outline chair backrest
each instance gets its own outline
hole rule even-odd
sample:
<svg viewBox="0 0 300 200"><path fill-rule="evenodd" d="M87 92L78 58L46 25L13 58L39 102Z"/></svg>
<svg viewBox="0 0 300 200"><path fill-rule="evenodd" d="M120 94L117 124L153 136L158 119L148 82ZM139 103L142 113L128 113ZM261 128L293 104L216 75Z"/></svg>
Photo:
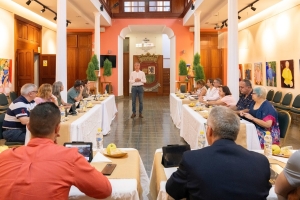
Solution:
<svg viewBox="0 0 300 200"><path fill-rule="evenodd" d="M298 94L295 98L293 102L292 107L296 108L300 108L300 94Z"/></svg>
<svg viewBox="0 0 300 200"><path fill-rule="evenodd" d="M10 97L12 103L17 97L17 96L16 92L12 91L12 93L11 91L9 95Z"/></svg>
<svg viewBox="0 0 300 200"><path fill-rule="evenodd" d="M186 85L180 85L180 89L181 93L186 93L187 91Z"/></svg>
<svg viewBox="0 0 300 200"><path fill-rule="evenodd" d="M0 114L0 139L3 139L2 128L3 123L5 115L5 113L1 113L3 114Z"/></svg>
<svg viewBox="0 0 300 200"><path fill-rule="evenodd" d="M286 111L279 111L278 114L278 119L280 131L280 138L286 138L287 133L291 123L291 118L290 114Z"/></svg>
<svg viewBox="0 0 300 200"><path fill-rule="evenodd" d="M282 96L282 92L281 91L277 91L274 96L273 101L275 103L280 103Z"/></svg>
<svg viewBox="0 0 300 200"><path fill-rule="evenodd" d="M2 93L0 95L0 104L1 106L5 106L8 105L8 101L6 95Z"/></svg>
<svg viewBox="0 0 300 200"><path fill-rule="evenodd" d="M285 94L281 103L282 105L289 106L292 100L293 95L291 94L293 93L288 92L290 93Z"/></svg>
<svg viewBox="0 0 300 200"><path fill-rule="evenodd" d="M268 91L266 98L268 101L272 101L274 94L274 90L272 89Z"/></svg>

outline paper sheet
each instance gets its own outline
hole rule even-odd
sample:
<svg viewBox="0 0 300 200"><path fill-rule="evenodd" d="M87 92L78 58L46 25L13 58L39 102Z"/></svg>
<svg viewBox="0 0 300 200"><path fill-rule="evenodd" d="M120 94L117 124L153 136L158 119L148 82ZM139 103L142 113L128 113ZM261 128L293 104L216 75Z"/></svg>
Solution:
<svg viewBox="0 0 300 200"><path fill-rule="evenodd" d="M165 176L166 174L167 179L169 179L172 174L176 171L177 171L177 167L172 167L168 168L164 168Z"/></svg>
<svg viewBox="0 0 300 200"><path fill-rule="evenodd" d="M111 163L113 161L110 160L102 154L99 152L97 152L92 161L92 163L99 162L107 162Z"/></svg>

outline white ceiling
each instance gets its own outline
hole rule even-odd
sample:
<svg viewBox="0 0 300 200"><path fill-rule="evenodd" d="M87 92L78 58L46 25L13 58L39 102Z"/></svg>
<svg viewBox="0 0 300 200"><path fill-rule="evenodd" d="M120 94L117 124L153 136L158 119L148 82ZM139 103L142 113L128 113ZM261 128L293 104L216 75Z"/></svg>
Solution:
<svg viewBox="0 0 300 200"><path fill-rule="evenodd" d="M98 10L93 4L90 0L67 0L67 19L72 22L68 27L70 29L94 29L94 16L93 12L97 12ZM203 0L202 4L196 9L201 11L201 28L212 29L216 23L220 23L226 19L227 19L227 0ZM277 3L283 0L260 0L254 4L256 11L253 11L249 8L240 13L241 19L238 21L240 22L252 16ZM56 22L52 19L56 16L54 14L47 10L43 14L39 11L43 8L37 2L32 1L30 5L26 5L27 0L11 0L49 20L55 23ZM161 33L163 26L160 25L156 26L131 26L133 30L131 32ZM56 12L57 8L57 0L38 0L43 4L50 8ZM238 0L238 11L253 2L255 0ZM187 26L194 26L194 19L192 14L191 16L184 25ZM107 20L101 15L100 22L101 26L110 26Z"/></svg>

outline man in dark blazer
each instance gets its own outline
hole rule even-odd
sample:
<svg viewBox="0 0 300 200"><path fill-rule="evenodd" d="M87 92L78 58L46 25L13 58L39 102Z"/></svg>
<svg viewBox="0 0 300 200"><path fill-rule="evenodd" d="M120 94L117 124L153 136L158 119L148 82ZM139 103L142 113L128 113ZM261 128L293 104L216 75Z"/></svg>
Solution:
<svg viewBox="0 0 300 200"><path fill-rule="evenodd" d="M178 170L172 174L166 185L166 192L175 199L180 199L185 198L189 199L210 200L265 200L269 194L269 190L271 186L269 182L270 174L270 167L267 158L263 155L249 151L240 146L235 143L240 126L240 119L230 108L219 106L212 109L207 122L206 135L209 146L199 150L189 151L184 153Z"/></svg>

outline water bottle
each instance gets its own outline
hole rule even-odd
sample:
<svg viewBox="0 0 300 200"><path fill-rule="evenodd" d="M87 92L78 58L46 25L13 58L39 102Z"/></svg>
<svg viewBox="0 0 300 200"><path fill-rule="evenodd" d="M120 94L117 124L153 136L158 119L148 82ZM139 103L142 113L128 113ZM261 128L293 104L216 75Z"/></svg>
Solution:
<svg viewBox="0 0 300 200"><path fill-rule="evenodd" d="M103 149L103 138L102 129L100 128L98 128L96 135L96 150L98 151L102 151Z"/></svg>
<svg viewBox="0 0 300 200"><path fill-rule="evenodd" d="M264 137L264 155L269 158L272 157L272 138L269 131L266 131L266 133Z"/></svg>
<svg viewBox="0 0 300 200"><path fill-rule="evenodd" d="M212 106L209 106L208 111L208 115L209 115L212 109Z"/></svg>
<svg viewBox="0 0 300 200"><path fill-rule="evenodd" d="M63 108L59 111L61 111L61 121L64 121L65 117L65 110Z"/></svg>
<svg viewBox="0 0 300 200"><path fill-rule="evenodd" d="M205 136L204 131L200 131L199 135L198 136L198 149L204 148L205 146L206 139Z"/></svg>

